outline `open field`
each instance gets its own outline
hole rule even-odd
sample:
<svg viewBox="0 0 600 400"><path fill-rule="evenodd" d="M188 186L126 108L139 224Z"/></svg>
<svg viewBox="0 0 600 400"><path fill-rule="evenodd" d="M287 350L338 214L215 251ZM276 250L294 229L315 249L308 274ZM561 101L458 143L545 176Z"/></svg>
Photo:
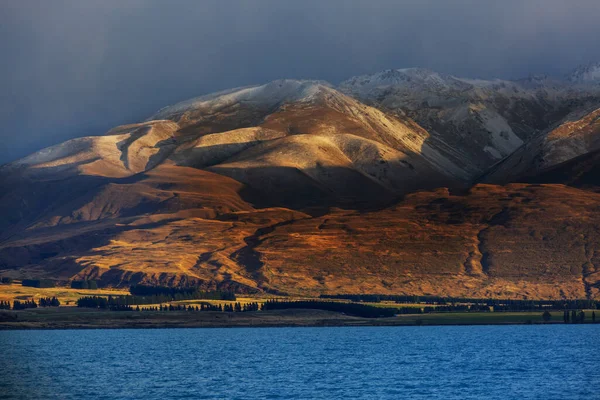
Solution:
<svg viewBox="0 0 600 400"><path fill-rule="evenodd" d="M114 311L69 307L29 309L20 311L0 311L0 329L68 329L97 328L151 328L200 327L256 327L279 326L403 326L428 325L539 324L543 323L541 313L535 312L459 313L436 313L417 315L403 315L387 318L364 318L351 316L340 313L319 310L293 309L251 312L194 312L180 311L158 312ZM562 312L552 312L551 324L562 324ZM591 310L586 310L587 322L591 322Z"/></svg>
<svg viewBox="0 0 600 400"><path fill-rule="evenodd" d="M61 302L61 306L74 306L76 301L81 297L88 296L106 296L111 295L113 296L130 294L127 290L109 289L84 290L80 289L73 289L65 287L45 288L39 288L23 286L19 283L14 283L9 285L4 284L0 285L0 300L14 302L14 300L37 300L42 297L55 297Z"/></svg>
<svg viewBox="0 0 600 400"><path fill-rule="evenodd" d="M0 311L0 329L113 328L150 327L287 326L406 325L466 325L489 324L536 324L543 323L541 311L529 312L442 312L419 314L405 314L384 318L366 318L347 315L343 313L312 309L288 309L251 312L234 312L148 311L149 308L157 307L161 304L152 304L140 305L142 312L130 311L114 311L74 307L78 298L85 296L111 296L128 295L129 291L110 289L85 290L62 287L52 288L24 287L17 283L9 285L0 285L0 300L13 302L17 300L38 300L42 297L57 297L61 303L61 308L40 308L15 311L11 310ZM256 303L260 304L272 299L290 302L312 300L325 300L316 298L264 296L239 296L236 301L200 299L164 302L163 305L173 305L196 306L201 304L226 305ZM430 304L405 304L388 301L378 303L364 302L360 305L390 308L413 308L436 307ZM550 323L563 323L563 311L553 311ZM591 322L592 310L586 310L586 322ZM328 301L343 303L352 303L348 300L328 299ZM600 311L596 310L598 315L600 321Z"/></svg>

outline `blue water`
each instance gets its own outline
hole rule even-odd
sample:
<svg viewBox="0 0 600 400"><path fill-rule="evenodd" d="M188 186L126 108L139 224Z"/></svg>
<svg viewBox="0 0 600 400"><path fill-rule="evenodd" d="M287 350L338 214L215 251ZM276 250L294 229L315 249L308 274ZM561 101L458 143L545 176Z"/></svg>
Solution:
<svg viewBox="0 0 600 400"><path fill-rule="evenodd" d="M416 327L273 328L118 330L0 331L0 399L329 399L556 399L600 399L600 324L593 325Z"/></svg>

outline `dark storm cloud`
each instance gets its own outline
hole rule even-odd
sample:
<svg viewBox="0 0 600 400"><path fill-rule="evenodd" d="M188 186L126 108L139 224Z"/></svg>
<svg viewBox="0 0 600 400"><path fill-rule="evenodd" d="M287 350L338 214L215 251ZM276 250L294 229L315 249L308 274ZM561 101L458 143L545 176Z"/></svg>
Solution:
<svg viewBox="0 0 600 400"><path fill-rule="evenodd" d="M579 64L600 60L600 2L596 0L415 1L136 1L58 1L5 1L0 4L0 112L1 132L0 163L12 160L35 150L73 137L100 134L117 124L140 121L157 109L180 100L225 88L263 82L283 77L325 79L335 84L353 75L379 71L383 69L419 66L462 76L515 78L533 73L561 74Z"/></svg>

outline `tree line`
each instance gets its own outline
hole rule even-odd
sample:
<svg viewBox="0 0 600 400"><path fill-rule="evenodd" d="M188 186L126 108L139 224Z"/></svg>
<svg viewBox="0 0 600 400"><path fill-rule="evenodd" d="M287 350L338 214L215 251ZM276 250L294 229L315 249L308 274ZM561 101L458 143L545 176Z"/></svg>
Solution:
<svg viewBox="0 0 600 400"><path fill-rule="evenodd" d="M233 304L219 304L201 303L198 305L187 305L183 304L171 305L160 305L160 306L136 308L137 311L207 311L230 312L244 312L257 311L262 310L258 302L242 304L238 302Z"/></svg>
<svg viewBox="0 0 600 400"><path fill-rule="evenodd" d="M581 309L578 313L576 310L564 310L563 315L563 323L570 323L574 324L581 323L586 323L586 316L585 312ZM591 318L591 323L596 323L596 315L595 311L592 311Z"/></svg>
<svg viewBox="0 0 600 400"><path fill-rule="evenodd" d="M115 311L205 311L238 312L259 311L260 307L257 302L242 304L238 302L233 304L220 304L216 305L208 303L201 303L198 305L173 304L148 307L138 307L143 304L123 303L121 297L128 297L132 298L136 296L103 297L99 296L85 296L77 300L77 307L84 308L90 308L103 309ZM149 304L157 304L155 303L146 303Z"/></svg>
<svg viewBox="0 0 600 400"><path fill-rule="evenodd" d="M111 296L106 297L96 296L86 296L78 299L76 303L77 307L84 308L92 308L107 309L117 311L129 311L133 310L130 304L126 304L116 300L118 298L114 298Z"/></svg>
<svg viewBox="0 0 600 400"><path fill-rule="evenodd" d="M168 298L172 300L193 300L197 299L220 300L235 301L236 299L235 293L231 291L203 291L196 287L181 287L181 288L162 286L139 285L130 286L130 293L135 296L157 296Z"/></svg>
<svg viewBox="0 0 600 400"><path fill-rule="evenodd" d="M33 300L27 300L23 301L17 300L14 301L12 307L10 301L0 301L0 309L9 310L11 309L16 310L21 310L30 308L45 307L59 307L61 303L56 297L46 297L44 298L40 298L37 303Z"/></svg>
<svg viewBox="0 0 600 400"><path fill-rule="evenodd" d="M33 300L29 300L23 301L15 300L13 303L13 310L22 310L30 308L36 308L38 307L37 303Z"/></svg>
<svg viewBox="0 0 600 400"><path fill-rule="evenodd" d="M47 297L45 298L40 298L39 301L39 306L42 307L59 307L61 303L60 302L56 297Z"/></svg>
<svg viewBox="0 0 600 400"><path fill-rule="evenodd" d="M291 301L269 300L263 304L263 310L292 309L296 309L300 308L307 309L316 309L329 311L340 312L351 315L368 318L387 317L391 317L398 313L398 308L386 308L354 303L349 303L313 300L299 301Z"/></svg>
<svg viewBox="0 0 600 400"><path fill-rule="evenodd" d="M392 295L374 294L335 294L331 295L323 294L319 298L328 299L333 299L348 300L356 302L365 302L378 303L384 301L392 301L397 303L412 304L448 305L467 304L482 306L493 307L495 311L529 311L544 310L548 309L553 310L576 309L600 309L600 302L595 300L580 299L570 300L530 300L508 299L471 298L457 297L425 296Z"/></svg>

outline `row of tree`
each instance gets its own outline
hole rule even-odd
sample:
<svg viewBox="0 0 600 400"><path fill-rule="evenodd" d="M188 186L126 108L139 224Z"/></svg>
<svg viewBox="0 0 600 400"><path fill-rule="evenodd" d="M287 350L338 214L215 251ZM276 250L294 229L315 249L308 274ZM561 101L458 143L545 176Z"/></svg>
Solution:
<svg viewBox="0 0 600 400"><path fill-rule="evenodd" d="M253 303L243 304L238 303L232 304L220 304L216 305L208 303L202 303L198 305L172 304L163 306L162 304L158 307L141 307L143 308L136 307L136 310L141 311L208 311L231 312L237 312L258 311L260 308L258 303Z"/></svg>
<svg viewBox="0 0 600 400"><path fill-rule="evenodd" d="M3 284L12 284L13 280L12 278L8 277L0 277L0 283Z"/></svg>
<svg viewBox="0 0 600 400"><path fill-rule="evenodd" d="M135 311L210 311L233 312L238 312L259 311L261 308L257 302L242 304L238 302L233 304L223 304L215 305L208 303L202 303L198 305L173 304L148 307L140 307L136 304ZM125 304L118 301L118 297L85 296L77 300L77 306L84 308L92 308L113 310L120 311L130 311L134 310L131 304Z"/></svg>
<svg viewBox="0 0 600 400"><path fill-rule="evenodd" d="M356 303L351 303L324 301L313 300L301 301L290 301L268 300L263 305L263 310L292 309L296 309L300 308L305 309L316 309L329 311L340 312L350 315L358 316L367 318L386 317L391 317L398 313L398 308L387 308L379 307Z"/></svg>
<svg viewBox="0 0 600 400"><path fill-rule="evenodd" d="M115 296L109 295L108 297L96 296L86 296L79 299L78 298L77 305L82 304L81 307L104 308L110 308L113 306L133 306L149 304L154 304L167 303L175 300L169 296L133 296L129 295L119 296Z"/></svg>
<svg viewBox="0 0 600 400"><path fill-rule="evenodd" d="M59 307L61 303L60 302L56 297L47 297L45 298L40 298L39 301L39 306L42 307Z"/></svg>
<svg viewBox="0 0 600 400"><path fill-rule="evenodd" d="M15 300L13 303L13 310L21 310L31 308L36 308L38 307L37 303L33 300L29 300L23 301Z"/></svg>
<svg viewBox="0 0 600 400"><path fill-rule="evenodd" d="M180 287L152 286L139 284L141 285L134 285L130 287L130 293L135 296L154 296L167 298L173 301L202 299L213 300L220 300L235 301L236 299L235 293L231 291L203 291L196 287Z"/></svg>
<svg viewBox="0 0 600 400"><path fill-rule="evenodd" d="M47 297L43 298L40 298L37 303L33 300L29 300L23 301L15 300L11 308L10 301L0 301L0 309L9 310L12 308L14 310L21 310L29 308L46 307L59 307L61 303L56 297Z"/></svg>
<svg viewBox="0 0 600 400"><path fill-rule="evenodd" d="M342 294L328 295L324 294L319 297L326 299L338 299L349 300L355 302L367 302L378 303L384 301L392 301L397 303L412 304L448 305L467 304L494 307L494 311L527 311L544 310L548 309L552 310L577 309L600 309L600 301L583 299L569 300L534 300L471 298L453 297L427 296L390 295L376 294Z"/></svg>
<svg viewBox="0 0 600 400"><path fill-rule="evenodd" d="M242 312L255 311L259 311L261 308L258 303L248 303L242 304L238 302L234 303L236 304L225 304L223 307L223 311L228 312Z"/></svg>
<svg viewBox="0 0 600 400"><path fill-rule="evenodd" d="M584 311L580 309L579 313L574 310L569 311L564 309L563 318L564 323L585 323L586 319L586 315ZM592 311L591 317L592 323L596 323L596 315L595 311Z"/></svg>
<svg viewBox="0 0 600 400"><path fill-rule="evenodd" d="M76 303L77 307L88 308L93 308L106 309L116 311L132 311L133 309L129 304L125 304L118 302L111 296L107 297L95 296L86 296L78 299Z"/></svg>

